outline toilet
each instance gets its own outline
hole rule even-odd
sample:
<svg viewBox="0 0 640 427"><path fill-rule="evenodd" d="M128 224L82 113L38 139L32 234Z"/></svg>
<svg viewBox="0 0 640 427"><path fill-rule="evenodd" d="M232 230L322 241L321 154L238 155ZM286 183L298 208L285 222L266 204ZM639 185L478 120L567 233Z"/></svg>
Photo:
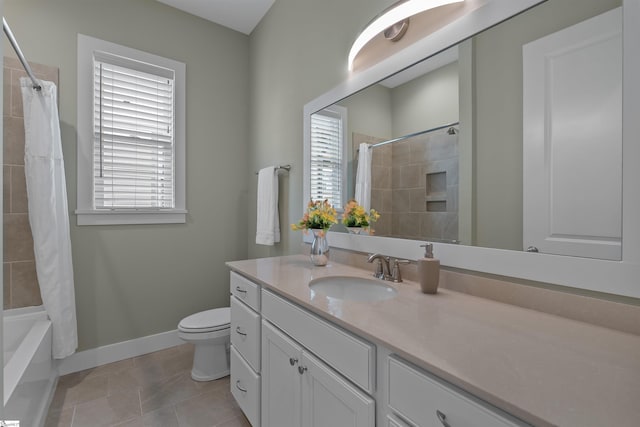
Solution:
<svg viewBox="0 0 640 427"><path fill-rule="evenodd" d="M230 310L228 306L199 312L182 319L178 326L178 334L181 339L195 345L193 365L190 376L196 381L211 381L229 375Z"/></svg>

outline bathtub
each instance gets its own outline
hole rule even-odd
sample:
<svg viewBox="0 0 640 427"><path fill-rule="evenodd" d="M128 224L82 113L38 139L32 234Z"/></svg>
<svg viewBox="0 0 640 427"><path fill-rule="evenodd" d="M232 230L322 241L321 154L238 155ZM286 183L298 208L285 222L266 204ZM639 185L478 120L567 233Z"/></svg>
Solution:
<svg viewBox="0 0 640 427"><path fill-rule="evenodd" d="M20 420L22 426L43 426L52 397L57 383L58 373L52 358L51 329L51 323L42 306L5 310L3 323L4 363L4 418L10 420Z"/></svg>

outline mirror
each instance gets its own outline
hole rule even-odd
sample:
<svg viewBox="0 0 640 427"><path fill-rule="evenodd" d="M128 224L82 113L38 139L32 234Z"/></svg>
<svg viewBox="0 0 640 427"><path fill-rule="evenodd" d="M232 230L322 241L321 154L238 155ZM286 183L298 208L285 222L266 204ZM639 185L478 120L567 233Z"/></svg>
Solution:
<svg viewBox="0 0 640 427"><path fill-rule="evenodd" d="M622 116L622 209L622 223L621 256L618 262L595 257L554 255L545 253L531 253L519 250L500 249L462 244L434 243L434 253L443 266L619 295L640 298L640 287L637 282L640 272L640 198L636 183L640 181L640 169L637 164L640 157L640 144L636 143L640 130L640 84L635 76L640 75L640 45L633 42L622 43L622 82L624 89ZM537 17L535 28L528 30L546 29L547 35L565 27L570 23L555 29L548 26L559 25L553 18L542 14L547 8L562 3L576 16L581 13L583 5L601 6L606 3L598 0L552 0L545 2L537 0L491 0L486 5L370 67L352 76L334 88L306 104L303 117L304 156L303 199L309 199L309 158L311 115L395 74L416 64L514 16L512 20L505 22L506 26L520 26L518 18L528 16ZM484 115L479 112L491 113L499 119L506 110L503 105L495 110L459 109L459 181L471 183L472 189L477 185L474 177L467 176L481 160L475 154L462 156L463 150L470 144L464 139L480 131L501 136L509 134L517 135L518 144L511 146L520 150L524 132L504 132L515 123L504 121L495 126L483 124ZM332 232L327 236L331 246L366 253L376 252L400 258L418 259L423 253L416 240L338 233ZM632 41L640 39L640 10L634 0L622 0L622 39ZM463 209L462 204L467 198L459 197L459 233L464 232L465 224L473 224L476 206L469 210ZM460 63L469 56L467 42L458 45ZM484 40L501 51L510 39ZM458 90L483 90L489 93L496 92L493 87L473 88L460 86ZM524 93L519 86L500 95ZM600 130L601 122L594 120L588 130ZM508 170L515 165L503 160L498 165ZM471 41L471 47L488 33L484 33ZM575 108L581 115L589 116L589 110ZM568 164L573 167L582 165L581 159ZM468 76L459 80L468 84L472 79ZM495 59L488 55L484 60L490 64ZM540 171L545 167L521 166ZM534 174L540 183L547 177ZM521 220L531 213L523 209ZM473 125L471 131L465 132L465 125ZM480 197L476 194L471 197L472 203ZM493 235L508 235L500 230ZM471 53L477 57L480 53L477 49ZM492 231L483 227L482 233ZM521 184L513 186L521 191ZM610 10L616 3L604 8ZM505 195L502 202L510 199ZM534 75L545 75L537 71Z"/></svg>
<svg viewBox="0 0 640 427"><path fill-rule="evenodd" d="M359 145L364 142L371 145L371 206L382 215L375 227L375 236L423 240L519 251L530 249L546 253L616 260L621 260L622 176L622 63L621 36L605 45L602 55L588 51L591 63L578 60L579 71L595 69L572 87L577 69L566 69L561 89L572 92L554 101L556 110L569 98L573 104L564 106L570 111L580 110L581 117L572 117L572 128L555 150L553 180L536 173L524 173L532 158L547 156L528 147L522 137L540 125L527 118L541 101L533 99L549 83L523 68L523 60L531 68L549 56L548 52L536 53L549 37L561 37L551 42L555 53L577 24L596 19L621 6L622 0L552 0L533 8L333 104L346 110L347 199L353 198ZM594 79L607 81L605 87L596 89L591 98L575 96L584 91L578 84L591 87ZM552 186L551 194L539 196L554 201L550 207L529 196L545 186ZM562 58L552 64L558 69L575 59ZM604 24L599 21L593 25L600 31L607 35ZM598 132L588 125L598 116ZM553 122L554 130L563 127L559 117ZM584 144L593 134L595 149ZM589 216L583 225L576 224L575 218ZM584 167L578 171L572 164L577 158ZM611 21L621 31L621 20L619 16ZM616 64L604 70L596 67L601 63ZM611 115L604 120L598 106ZM600 100L604 97L613 97L605 106ZM549 232L546 227L550 222L556 229ZM552 77L559 80L564 76L560 73Z"/></svg>

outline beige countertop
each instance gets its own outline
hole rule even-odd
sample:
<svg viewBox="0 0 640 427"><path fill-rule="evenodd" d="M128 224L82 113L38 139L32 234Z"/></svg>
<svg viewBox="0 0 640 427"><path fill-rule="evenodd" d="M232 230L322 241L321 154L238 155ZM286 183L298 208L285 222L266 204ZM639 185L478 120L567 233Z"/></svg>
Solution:
<svg viewBox="0 0 640 427"><path fill-rule="evenodd" d="M392 284L398 292L397 297L385 301L361 302L330 299L320 294L312 295L308 286L310 280L324 276L345 275L371 277L371 271L331 262L327 267L313 267L306 255L291 256L228 262L228 267L237 272L356 334L388 348L402 357L535 426L600 427L640 426L640 336L634 335L443 289L437 295L424 295L415 282Z"/></svg>

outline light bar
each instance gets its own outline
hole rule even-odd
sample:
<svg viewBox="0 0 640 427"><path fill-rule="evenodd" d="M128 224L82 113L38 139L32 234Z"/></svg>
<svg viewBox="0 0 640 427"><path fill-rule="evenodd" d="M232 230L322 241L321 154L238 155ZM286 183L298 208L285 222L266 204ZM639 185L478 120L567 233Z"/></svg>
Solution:
<svg viewBox="0 0 640 427"><path fill-rule="evenodd" d="M399 4L381 15L369 24L354 42L349 53L348 60L348 65L349 71L353 71L353 64L356 57L363 47L377 35L396 23L411 17L417 14L437 7L460 2L465 0L410 0Z"/></svg>

